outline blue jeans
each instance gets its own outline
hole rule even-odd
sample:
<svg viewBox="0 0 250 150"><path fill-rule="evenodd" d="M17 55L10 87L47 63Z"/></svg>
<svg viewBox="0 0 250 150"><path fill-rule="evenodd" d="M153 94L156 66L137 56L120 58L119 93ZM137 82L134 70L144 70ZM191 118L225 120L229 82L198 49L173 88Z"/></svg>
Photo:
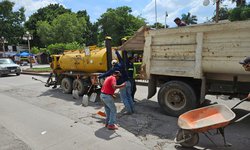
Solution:
<svg viewBox="0 0 250 150"><path fill-rule="evenodd" d="M131 92L131 83L128 81L124 82L126 83L126 86L125 87L120 89L120 97L124 104L127 111L127 112L132 113L134 112L134 107L133 100L131 94L132 90Z"/></svg>
<svg viewBox="0 0 250 150"><path fill-rule="evenodd" d="M116 107L114 103L113 97L110 95L108 95L101 93L100 97L104 104L105 111L106 115L106 124L111 125L115 124L116 120L116 114L117 112Z"/></svg>

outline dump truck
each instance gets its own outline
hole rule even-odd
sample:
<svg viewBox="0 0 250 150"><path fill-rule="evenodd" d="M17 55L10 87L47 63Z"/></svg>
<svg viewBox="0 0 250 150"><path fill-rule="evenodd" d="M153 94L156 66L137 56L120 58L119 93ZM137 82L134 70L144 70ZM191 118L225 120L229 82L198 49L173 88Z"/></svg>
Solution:
<svg viewBox="0 0 250 150"><path fill-rule="evenodd" d="M91 94L91 92L95 92L100 89L98 77L101 73L105 72L111 68L112 53L111 43L111 39L107 37L106 42L106 48L101 49L99 48L87 48L83 50L72 50L66 51L62 54L51 55L52 62L51 63L52 73L50 74L55 76L55 80L52 80L52 76L49 77L45 86L60 85L64 93L71 94L73 90L77 90L79 95Z"/></svg>
<svg viewBox="0 0 250 150"><path fill-rule="evenodd" d="M160 106L168 115L177 116L189 110L196 108L204 101L207 94L216 95L229 95L231 98L245 96L250 90L250 76L238 62L250 55L250 21L240 21L236 22L231 22L209 23L176 28L150 30L149 28L144 27L138 30L135 35L120 47L121 50L143 50L142 76L148 80L148 100L157 93L157 87L160 87L157 96L158 102Z"/></svg>

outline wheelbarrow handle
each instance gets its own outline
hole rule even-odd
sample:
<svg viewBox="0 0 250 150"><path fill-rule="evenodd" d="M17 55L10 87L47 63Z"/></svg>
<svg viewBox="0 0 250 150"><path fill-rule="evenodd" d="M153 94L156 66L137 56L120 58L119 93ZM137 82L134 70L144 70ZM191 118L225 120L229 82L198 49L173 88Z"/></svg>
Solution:
<svg viewBox="0 0 250 150"><path fill-rule="evenodd" d="M241 121L247 117L250 116L250 113L247 113L247 114L232 122L229 124L233 124ZM235 106L231 108L232 110L236 108L239 104L243 103L243 102L248 100L247 96L246 98L245 98L241 100L240 99L240 103L239 101Z"/></svg>
<svg viewBox="0 0 250 150"><path fill-rule="evenodd" d="M241 121L247 117L250 116L250 113L247 114L234 121L234 123L240 122Z"/></svg>
<svg viewBox="0 0 250 150"><path fill-rule="evenodd" d="M245 98L241 100L239 101L241 102L239 102L234 106L230 109L232 110L235 109L237 106L244 102L248 100L247 96L246 98Z"/></svg>

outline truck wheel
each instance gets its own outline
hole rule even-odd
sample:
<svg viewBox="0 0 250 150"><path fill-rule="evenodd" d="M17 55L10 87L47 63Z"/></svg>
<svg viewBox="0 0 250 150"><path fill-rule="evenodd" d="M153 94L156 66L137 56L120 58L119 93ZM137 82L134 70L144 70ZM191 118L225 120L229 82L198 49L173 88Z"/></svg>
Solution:
<svg viewBox="0 0 250 150"><path fill-rule="evenodd" d="M168 115L177 117L187 111L195 108L196 106L196 96L194 91L191 86L181 81L172 81L165 83L160 89L158 95L158 102L160 106Z"/></svg>
<svg viewBox="0 0 250 150"><path fill-rule="evenodd" d="M77 79L76 78L73 82L73 89L78 91L80 96L81 96L86 93L86 86L83 85L85 85L83 80Z"/></svg>
<svg viewBox="0 0 250 150"><path fill-rule="evenodd" d="M73 85L72 87L73 82L72 84L72 79L68 78L63 78L61 82L61 86L64 93L68 94L72 93Z"/></svg>

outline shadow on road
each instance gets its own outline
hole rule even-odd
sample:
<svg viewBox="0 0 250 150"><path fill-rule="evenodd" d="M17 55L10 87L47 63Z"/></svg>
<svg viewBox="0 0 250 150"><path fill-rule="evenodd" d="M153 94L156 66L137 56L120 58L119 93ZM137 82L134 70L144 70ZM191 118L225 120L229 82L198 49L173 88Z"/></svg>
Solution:
<svg viewBox="0 0 250 150"><path fill-rule="evenodd" d="M104 127L102 128L101 128L96 131L95 130L95 135L96 137L109 141L107 140L111 140L118 137L121 137L121 135L120 135L116 132L113 130L108 130L108 129Z"/></svg>

